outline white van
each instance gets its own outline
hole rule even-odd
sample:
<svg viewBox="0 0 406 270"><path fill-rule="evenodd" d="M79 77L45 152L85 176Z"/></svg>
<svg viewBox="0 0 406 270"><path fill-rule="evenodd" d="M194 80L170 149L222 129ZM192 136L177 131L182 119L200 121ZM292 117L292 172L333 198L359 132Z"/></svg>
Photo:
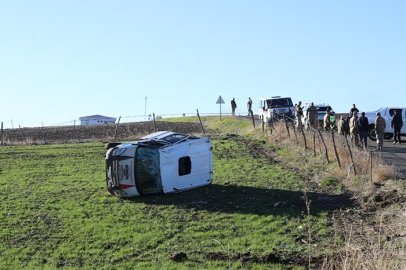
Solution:
<svg viewBox="0 0 406 270"><path fill-rule="evenodd" d="M106 144L107 152L105 157L106 165L106 179L108 192L113 195L120 197L130 197L153 194L178 192L202 186L211 184L213 176L212 155L212 143L210 138L204 137L198 137L167 131L160 131L144 137L140 141L128 142L123 144L111 143Z"/></svg>
<svg viewBox="0 0 406 270"><path fill-rule="evenodd" d="M292 101L290 97L272 96L273 97L259 98L259 106L258 117L265 123L269 123L272 118L284 118L285 115L289 120L294 118L293 111L294 113L294 106Z"/></svg>

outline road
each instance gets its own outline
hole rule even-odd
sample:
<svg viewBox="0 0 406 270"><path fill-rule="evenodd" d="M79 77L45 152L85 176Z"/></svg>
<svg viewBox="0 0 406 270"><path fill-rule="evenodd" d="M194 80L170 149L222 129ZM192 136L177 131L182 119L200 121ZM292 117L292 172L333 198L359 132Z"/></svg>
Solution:
<svg viewBox="0 0 406 270"><path fill-rule="evenodd" d="M402 139L402 144L397 144L393 145L393 140L385 140L384 142L383 149L380 153L385 162L390 165L394 165L399 173L403 174L404 178L406 178L406 140ZM370 146L375 146L376 142L368 140L370 141L368 142Z"/></svg>

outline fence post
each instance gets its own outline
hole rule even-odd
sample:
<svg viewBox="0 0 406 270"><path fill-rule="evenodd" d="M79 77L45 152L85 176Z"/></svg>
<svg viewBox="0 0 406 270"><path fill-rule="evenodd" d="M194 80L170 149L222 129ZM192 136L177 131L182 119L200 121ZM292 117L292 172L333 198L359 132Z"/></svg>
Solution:
<svg viewBox="0 0 406 270"><path fill-rule="evenodd" d="M284 120L285 124L289 139L290 139L290 134L288 125L286 119L285 115L283 115Z"/></svg>
<svg viewBox="0 0 406 270"><path fill-rule="evenodd" d="M252 110L248 113L250 113L252 120L254 130L255 128L255 121L254 116Z"/></svg>
<svg viewBox="0 0 406 270"><path fill-rule="evenodd" d="M121 117L120 115L118 122L116 124L115 129L114 140L116 140L117 133L118 125L121 119Z"/></svg>
<svg viewBox="0 0 406 270"><path fill-rule="evenodd" d="M3 145L3 133L4 135L3 130L3 122L1 122L1 145Z"/></svg>
<svg viewBox="0 0 406 270"><path fill-rule="evenodd" d="M336 156L339 167L341 168L341 164L340 161L336 147L334 136L334 131L332 131L332 139L334 151Z"/></svg>
<svg viewBox="0 0 406 270"><path fill-rule="evenodd" d="M329 160L328 156L328 152L327 147L325 143L321 133L319 129L318 131L319 135L324 146L324 150L327 162L330 163Z"/></svg>
<svg viewBox="0 0 406 270"><path fill-rule="evenodd" d="M205 135L205 131L200 117L198 109L196 109L197 113L197 115L199 119L203 134Z"/></svg>

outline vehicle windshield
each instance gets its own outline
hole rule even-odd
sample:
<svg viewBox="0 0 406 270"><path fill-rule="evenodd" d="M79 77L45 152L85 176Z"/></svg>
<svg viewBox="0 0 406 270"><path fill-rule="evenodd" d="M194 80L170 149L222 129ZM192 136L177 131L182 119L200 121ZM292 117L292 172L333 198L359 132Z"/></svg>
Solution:
<svg viewBox="0 0 406 270"><path fill-rule="evenodd" d="M331 106L318 106L317 109L319 111L323 111L324 112L328 110L326 109L332 110Z"/></svg>
<svg viewBox="0 0 406 270"><path fill-rule="evenodd" d="M184 139L188 137L187 135L181 134L173 134L168 136L167 136L162 139L162 140L167 141L171 143L175 143Z"/></svg>
<svg viewBox="0 0 406 270"><path fill-rule="evenodd" d="M275 99L267 100L267 104L268 108L288 107L292 107L293 106L292 102L290 98L278 98L280 99Z"/></svg>
<svg viewBox="0 0 406 270"><path fill-rule="evenodd" d="M135 156L135 162L134 166L135 172L135 179L137 186L142 194L156 194L162 192L162 182L161 178L160 169L159 150L147 147L143 147L139 145Z"/></svg>

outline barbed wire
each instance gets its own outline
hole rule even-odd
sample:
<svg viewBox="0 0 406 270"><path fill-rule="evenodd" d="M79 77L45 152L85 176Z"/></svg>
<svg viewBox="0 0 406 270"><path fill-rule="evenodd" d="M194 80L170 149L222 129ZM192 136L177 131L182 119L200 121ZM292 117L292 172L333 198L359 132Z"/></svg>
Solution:
<svg viewBox="0 0 406 270"><path fill-rule="evenodd" d="M354 154L358 154L365 155L369 156L372 150L362 150L358 147L353 145L352 141L349 142L350 147L340 144L334 143L331 141L325 141L326 146L336 147L344 151L348 151L351 150ZM295 121L299 122L302 119L299 120L295 117L291 117L285 114L274 112L274 115L278 116L273 118L275 119L273 120L277 119L277 121L282 120L287 120L294 125L291 125L293 126L291 127L297 131L300 131L305 128L305 126L301 121L299 127L295 125ZM335 131L333 129L329 131L320 131L320 129L315 128L311 126L307 126L307 130L302 130L305 132L312 132L318 134L319 130L321 134L330 134ZM341 136L346 136L348 140L349 135L345 134L343 135L338 135Z"/></svg>
<svg viewBox="0 0 406 270"><path fill-rule="evenodd" d="M184 117L197 116L197 112L198 112L199 116L219 116L223 115L226 116L233 115L230 113L203 113L197 111L195 112L162 114L156 115L153 113L148 115L148 121L152 121L153 116L162 118L165 117ZM300 129L304 129L305 125L301 122L300 127L295 126L295 122L297 119L288 115L281 113L274 112L274 117L270 120L272 120L271 126L275 122L282 121L286 121L288 125L295 129L295 131L300 131ZM350 150L356 153L365 155L369 155L368 151L362 151L359 149L350 145L350 149L349 147L342 144L334 143L331 141L325 141L326 146L336 147L344 151L348 151ZM105 117L105 119L116 119L112 124L116 123L118 119L142 118L146 118L147 115L143 114L144 115L135 115L112 117ZM80 120L71 120L42 127L54 127L63 126L76 125L76 122L80 123ZM319 132L325 135L330 134L335 130L329 131L322 131L309 125L304 132L309 133L317 133ZM97 115L98 116L93 118L90 116L85 119L89 121L101 120L105 116ZM246 115L242 115L239 110L237 116L241 117ZM259 116L254 115L251 117L255 117L259 118ZM143 120L138 121L133 122L142 122ZM348 136L346 135L338 135L341 136Z"/></svg>

